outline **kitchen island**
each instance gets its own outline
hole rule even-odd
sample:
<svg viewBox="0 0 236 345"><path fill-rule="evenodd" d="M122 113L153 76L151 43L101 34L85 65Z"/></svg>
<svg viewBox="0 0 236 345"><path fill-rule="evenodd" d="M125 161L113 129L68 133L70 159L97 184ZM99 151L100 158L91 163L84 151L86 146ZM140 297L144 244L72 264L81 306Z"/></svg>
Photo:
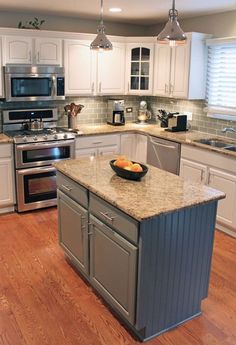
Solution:
<svg viewBox="0 0 236 345"><path fill-rule="evenodd" d="M95 157L91 159L67 160L54 164L57 169L59 228L59 241L66 255L93 287L141 340L147 340L196 316L201 313L201 301L207 297L216 217L217 201L225 197L223 193L202 185L187 182L177 176L150 166L147 174L140 182L124 180L114 174L109 165L109 160L115 157Z"/></svg>

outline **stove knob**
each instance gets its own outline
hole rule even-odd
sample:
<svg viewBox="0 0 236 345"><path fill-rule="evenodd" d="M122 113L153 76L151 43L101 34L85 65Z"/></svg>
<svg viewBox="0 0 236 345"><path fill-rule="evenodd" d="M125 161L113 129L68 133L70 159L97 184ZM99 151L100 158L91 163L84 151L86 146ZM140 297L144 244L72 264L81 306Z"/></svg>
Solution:
<svg viewBox="0 0 236 345"><path fill-rule="evenodd" d="M25 135L23 138L24 143L25 142L27 142L27 137Z"/></svg>
<svg viewBox="0 0 236 345"><path fill-rule="evenodd" d="M48 135L46 134L42 137L46 140L48 139Z"/></svg>
<svg viewBox="0 0 236 345"><path fill-rule="evenodd" d="M68 137L67 133L66 135L65 133L63 137L65 138L63 139L65 139L69 138Z"/></svg>
<svg viewBox="0 0 236 345"><path fill-rule="evenodd" d="M56 134L54 134L54 139L58 139L58 135Z"/></svg>
<svg viewBox="0 0 236 345"><path fill-rule="evenodd" d="M39 140L38 139L37 136L34 136L33 139L35 141Z"/></svg>

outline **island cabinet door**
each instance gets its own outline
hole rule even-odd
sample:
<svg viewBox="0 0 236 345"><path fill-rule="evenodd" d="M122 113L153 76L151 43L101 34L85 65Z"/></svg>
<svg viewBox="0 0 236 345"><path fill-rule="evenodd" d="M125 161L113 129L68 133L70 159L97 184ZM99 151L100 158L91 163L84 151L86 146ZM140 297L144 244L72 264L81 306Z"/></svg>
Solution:
<svg viewBox="0 0 236 345"><path fill-rule="evenodd" d="M58 218L59 226L59 238L60 244L67 254L72 259L76 266L80 271L86 275L88 275L88 211L82 207L80 205L60 191L58 191L58 210L59 220Z"/></svg>
<svg viewBox="0 0 236 345"><path fill-rule="evenodd" d="M90 221L90 275L91 283L93 286L116 311L123 316L133 325L135 321L136 282L136 274L137 248L123 238L109 227L105 225L93 216L91 216Z"/></svg>

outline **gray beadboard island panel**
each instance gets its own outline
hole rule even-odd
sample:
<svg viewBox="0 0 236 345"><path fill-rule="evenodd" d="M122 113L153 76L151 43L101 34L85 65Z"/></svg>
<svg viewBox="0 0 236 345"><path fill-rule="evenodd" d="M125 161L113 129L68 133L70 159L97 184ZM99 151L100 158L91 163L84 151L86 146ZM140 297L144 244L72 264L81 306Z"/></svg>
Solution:
<svg viewBox="0 0 236 345"><path fill-rule="evenodd" d="M139 337L143 340L147 340L196 316L201 313L201 300L207 297L212 253L217 205L217 200L204 205L200 205L164 215L144 221L140 225L139 268L138 274L136 327Z"/></svg>

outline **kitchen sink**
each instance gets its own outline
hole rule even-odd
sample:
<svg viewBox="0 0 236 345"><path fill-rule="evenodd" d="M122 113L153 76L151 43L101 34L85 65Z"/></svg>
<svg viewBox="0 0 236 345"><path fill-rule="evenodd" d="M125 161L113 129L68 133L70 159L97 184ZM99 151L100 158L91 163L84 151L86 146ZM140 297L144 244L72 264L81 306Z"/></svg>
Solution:
<svg viewBox="0 0 236 345"><path fill-rule="evenodd" d="M236 152L236 146L229 146L227 147L223 148L230 151L232 151Z"/></svg>
<svg viewBox="0 0 236 345"><path fill-rule="evenodd" d="M215 139L201 139L197 140L193 140L196 142L207 145L214 147L220 148L224 148L228 146L231 146L232 148L232 144L230 144L230 143Z"/></svg>

